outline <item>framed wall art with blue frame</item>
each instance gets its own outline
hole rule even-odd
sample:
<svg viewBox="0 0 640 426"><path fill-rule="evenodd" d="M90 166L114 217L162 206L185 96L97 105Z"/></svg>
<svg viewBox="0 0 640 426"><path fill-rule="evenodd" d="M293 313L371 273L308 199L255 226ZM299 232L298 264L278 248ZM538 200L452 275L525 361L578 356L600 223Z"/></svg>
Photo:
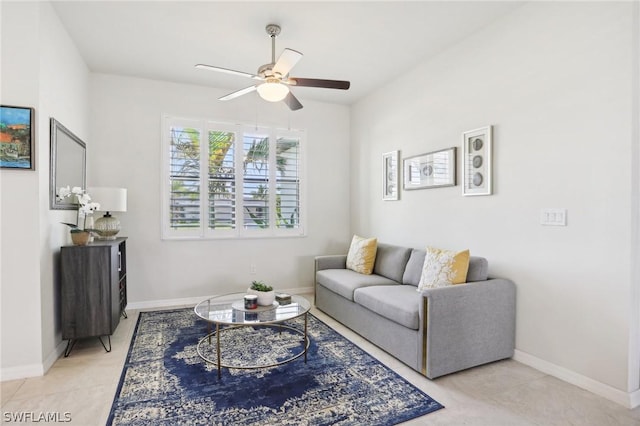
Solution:
<svg viewBox="0 0 640 426"><path fill-rule="evenodd" d="M34 146L35 140L34 133L34 109L30 107L24 107L4 105L0 105L0 168L4 169L27 170L35 170L35 165Z"/></svg>

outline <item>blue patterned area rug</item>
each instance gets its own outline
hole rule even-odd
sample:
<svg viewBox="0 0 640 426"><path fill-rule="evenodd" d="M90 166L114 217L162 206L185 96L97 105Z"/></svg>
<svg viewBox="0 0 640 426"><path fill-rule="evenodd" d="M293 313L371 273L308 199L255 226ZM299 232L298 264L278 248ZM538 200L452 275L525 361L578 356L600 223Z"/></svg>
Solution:
<svg viewBox="0 0 640 426"><path fill-rule="evenodd" d="M139 317L107 424L115 425L394 425L438 410L444 407L309 313L308 320L308 333L311 341L306 364L303 356L280 366L253 370L222 368L222 378L218 379L216 366L201 360L196 348L199 340L208 333L208 325L194 314L192 308L170 311L142 312ZM290 330L271 327L241 327L221 332L222 365L267 364L290 357L292 352L303 350L301 335ZM286 324L302 330L303 320L299 318Z"/></svg>

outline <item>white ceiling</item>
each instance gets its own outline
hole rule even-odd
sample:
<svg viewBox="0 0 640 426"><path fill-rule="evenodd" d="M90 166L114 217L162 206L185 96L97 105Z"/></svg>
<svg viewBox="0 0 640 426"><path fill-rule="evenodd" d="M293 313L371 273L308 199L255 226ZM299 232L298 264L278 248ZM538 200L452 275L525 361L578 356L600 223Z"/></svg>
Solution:
<svg viewBox="0 0 640 426"><path fill-rule="evenodd" d="M136 1L54 1L53 6L81 53L91 71L223 88L230 92L255 84L251 79L195 69L193 64L204 63L251 73L271 59L271 41L264 28L268 23L277 23L283 28L276 42L276 58L285 47L300 51L305 55L290 74L299 77L346 80L352 81L349 91L298 87L293 90L302 103L307 99L344 104L356 102L380 85L391 82L399 74L438 53L522 4L514 1L483 2L436 1L338 2L298 2Z"/></svg>

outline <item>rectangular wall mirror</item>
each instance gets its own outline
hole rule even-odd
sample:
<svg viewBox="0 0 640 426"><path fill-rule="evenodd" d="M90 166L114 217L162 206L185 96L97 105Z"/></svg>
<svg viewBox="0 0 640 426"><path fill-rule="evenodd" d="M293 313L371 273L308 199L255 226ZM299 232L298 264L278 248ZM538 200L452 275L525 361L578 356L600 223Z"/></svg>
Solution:
<svg viewBox="0 0 640 426"><path fill-rule="evenodd" d="M51 132L50 179L50 209L72 210L77 209L76 200L70 197L59 201L56 196L60 187L80 187L86 190L86 147L85 143L54 118L51 118L50 128Z"/></svg>

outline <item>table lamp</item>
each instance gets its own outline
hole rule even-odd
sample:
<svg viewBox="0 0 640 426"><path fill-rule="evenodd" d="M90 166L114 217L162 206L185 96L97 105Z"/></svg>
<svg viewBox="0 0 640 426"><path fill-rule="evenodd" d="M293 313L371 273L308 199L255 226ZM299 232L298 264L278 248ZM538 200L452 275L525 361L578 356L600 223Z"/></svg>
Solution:
<svg viewBox="0 0 640 426"><path fill-rule="evenodd" d="M118 218L109 214L112 212L127 212L127 188L99 187L87 188L87 192L91 197L91 201L99 203L100 205L99 211L107 212L103 217L96 219L94 226L94 231L97 235L98 239L103 240L114 240L120 229L120 222Z"/></svg>

